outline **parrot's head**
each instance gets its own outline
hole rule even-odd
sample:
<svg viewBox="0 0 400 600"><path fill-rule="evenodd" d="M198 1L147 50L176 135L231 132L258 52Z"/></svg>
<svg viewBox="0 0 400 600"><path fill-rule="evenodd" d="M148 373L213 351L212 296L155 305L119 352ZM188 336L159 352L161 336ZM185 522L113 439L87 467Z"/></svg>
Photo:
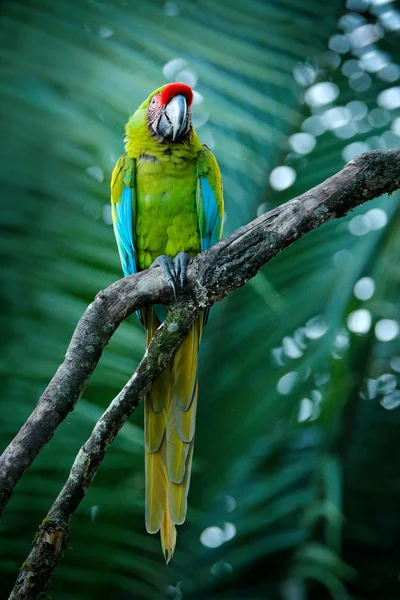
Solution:
<svg viewBox="0 0 400 600"><path fill-rule="evenodd" d="M148 100L147 115L148 126L152 134L159 139L168 143L181 141L190 131L192 125L190 109L193 98L193 92L189 85L182 83L171 83L157 90L151 94Z"/></svg>

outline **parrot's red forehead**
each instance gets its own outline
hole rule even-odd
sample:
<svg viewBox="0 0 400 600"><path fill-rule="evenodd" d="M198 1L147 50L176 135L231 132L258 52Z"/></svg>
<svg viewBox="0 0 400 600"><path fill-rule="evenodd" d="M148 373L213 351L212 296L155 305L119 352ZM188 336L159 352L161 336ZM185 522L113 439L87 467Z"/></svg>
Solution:
<svg viewBox="0 0 400 600"><path fill-rule="evenodd" d="M188 106L192 105L193 97L193 92L190 86L186 85L187 84L177 82L169 84L165 87L161 93L161 104L165 106L173 97L179 94L185 96Z"/></svg>

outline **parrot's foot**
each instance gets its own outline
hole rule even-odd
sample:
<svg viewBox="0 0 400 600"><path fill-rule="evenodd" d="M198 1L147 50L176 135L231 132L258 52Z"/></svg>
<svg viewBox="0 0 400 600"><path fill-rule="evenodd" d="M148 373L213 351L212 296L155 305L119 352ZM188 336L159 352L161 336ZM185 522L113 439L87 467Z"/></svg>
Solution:
<svg viewBox="0 0 400 600"><path fill-rule="evenodd" d="M181 252L173 259L165 255L161 255L155 259L150 268L157 266L160 266L163 274L165 278L173 290L176 299L176 295L178 284L182 289L185 283L187 267L190 257L187 253Z"/></svg>

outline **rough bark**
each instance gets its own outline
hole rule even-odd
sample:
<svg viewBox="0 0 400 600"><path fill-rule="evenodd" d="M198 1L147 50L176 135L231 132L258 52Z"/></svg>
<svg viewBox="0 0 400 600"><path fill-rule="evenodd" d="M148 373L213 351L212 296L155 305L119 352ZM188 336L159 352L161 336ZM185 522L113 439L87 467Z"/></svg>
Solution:
<svg viewBox="0 0 400 600"><path fill-rule="evenodd" d="M9 600L29 600L39 598L41 593L46 589L58 560L59 553L65 547L69 536L68 529L70 519L85 495L104 457L106 449L137 405L141 397L151 386L152 383L171 359L175 348L179 346L201 308L193 306L191 310L179 305L172 310L154 337L136 371L124 388L115 398L96 424L90 437L81 448L75 460L66 483L53 504L47 516L40 526L35 538L32 550L22 566Z"/></svg>
<svg viewBox="0 0 400 600"><path fill-rule="evenodd" d="M372 151L362 154L348 164L338 173L304 194L254 220L194 259L189 267L186 286L146 352L135 373L98 422L77 457L67 481L38 532L32 551L22 567L10 599L36 599L46 589L60 552L67 539L69 520L84 496L100 465L106 449L136 406L139 400L168 363L194 320L201 311L245 284L267 262L306 233L333 218L341 217L360 204L384 193L390 193L400 187L400 149ZM77 327L64 360L31 416L0 459L0 508L4 507L17 482L79 398L100 357L102 350L121 321L135 310L149 303L170 303L173 299L170 288L160 275L159 268L122 279L100 293L85 312Z"/></svg>

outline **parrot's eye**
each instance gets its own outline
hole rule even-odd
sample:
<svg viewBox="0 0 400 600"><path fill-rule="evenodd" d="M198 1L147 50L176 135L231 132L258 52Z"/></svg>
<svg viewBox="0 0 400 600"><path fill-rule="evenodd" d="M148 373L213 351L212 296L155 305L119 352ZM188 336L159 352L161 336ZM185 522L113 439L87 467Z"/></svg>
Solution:
<svg viewBox="0 0 400 600"><path fill-rule="evenodd" d="M151 103L151 105L155 105L156 104L156 100L155 97L153 97Z"/></svg>

